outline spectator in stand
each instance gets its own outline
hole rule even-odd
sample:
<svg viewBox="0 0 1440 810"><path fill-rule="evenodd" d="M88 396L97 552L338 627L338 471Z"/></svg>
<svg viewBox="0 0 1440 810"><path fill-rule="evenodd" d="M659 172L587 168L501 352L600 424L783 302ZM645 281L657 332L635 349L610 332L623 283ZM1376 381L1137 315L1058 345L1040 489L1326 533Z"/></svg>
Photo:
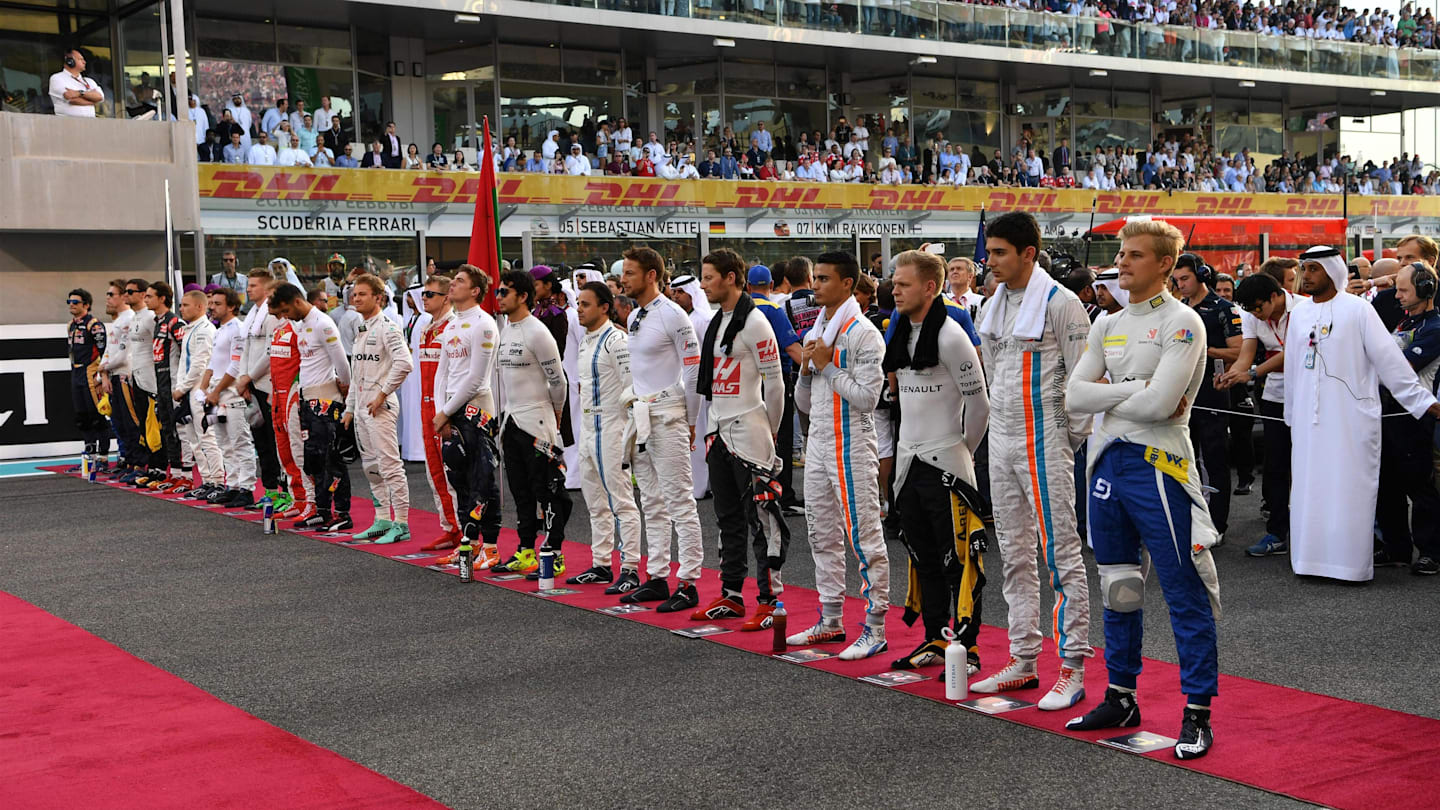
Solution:
<svg viewBox="0 0 1440 810"><path fill-rule="evenodd" d="M381 139L384 145L384 158L385 168L400 169L403 163L404 148L397 134L395 123L392 121L387 123L384 135Z"/></svg>
<svg viewBox="0 0 1440 810"><path fill-rule="evenodd" d="M769 158L774 148L774 143L771 133L766 130L764 120L756 123L756 130L751 134L750 144L758 153L759 160L763 161Z"/></svg>
<svg viewBox="0 0 1440 810"><path fill-rule="evenodd" d="M347 144L342 148L342 152L336 159L335 166L341 168L359 168L359 163L352 155L354 147L352 144Z"/></svg>
<svg viewBox="0 0 1440 810"><path fill-rule="evenodd" d="M360 168L386 168L386 157L384 153L384 144L382 140L377 138L371 145L371 151L365 154L360 161Z"/></svg>
<svg viewBox="0 0 1440 810"><path fill-rule="evenodd" d="M625 118L621 117L616 123L612 136L612 140L615 150L623 155L628 155L633 145L633 133Z"/></svg>
<svg viewBox="0 0 1440 810"><path fill-rule="evenodd" d="M242 134L242 141L247 151L250 145L250 132L253 122L251 111L245 104L243 100L243 93L233 93L230 105L225 108L225 112L230 113L231 119L239 128Z"/></svg>
<svg viewBox="0 0 1440 810"><path fill-rule="evenodd" d="M266 133L274 133L282 120L288 120L288 100L284 97L278 97L275 102L275 106L266 110L261 120L261 130Z"/></svg>
<svg viewBox="0 0 1440 810"><path fill-rule="evenodd" d="M519 149L515 136L508 136L501 150L502 171L518 171L523 167L524 153Z"/></svg>
<svg viewBox="0 0 1440 810"><path fill-rule="evenodd" d="M262 131L256 134L255 142L250 148L247 154L246 162L251 165L269 166L276 164L278 157L276 150L269 142L269 137L266 132Z"/></svg>
<svg viewBox="0 0 1440 810"><path fill-rule="evenodd" d="M282 134L278 139L277 147L278 151L276 166L294 166L313 167L313 162L308 154L297 146L287 135Z"/></svg>
<svg viewBox="0 0 1440 810"><path fill-rule="evenodd" d="M432 146L432 152L425 157L424 163L427 170L438 172L443 172L449 170L449 162L443 151L443 145L436 141Z"/></svg>
<svg viewBox="0 0 1440 810"><path fill-rule="evenodd" d="M243 142L244 136L243 130L235 123L230 111L228 108L221 111L220 120L216 122L214 129L218 134L220 142L225 145L231 144L232 140L232 134L240 134Z"/></svg>
<svg viewBox="0 0 1440 810"><path fill-rule="evenodd" d="M333 120L337 114L331 107L331 97L327 95L321 97L321 106L314 113L312 117L315 128L317 132L322 133L329 132L333 127Z"/></svg>
<svg viewBox="0 0 1440 810"><path fill-rule="evenodd" d="M335 163L335 159L334 152L328 148L325 136L322 134L317 134L315 149L310 153L313 165L316 167L332 167Z"/></svg>
<svg viewBox="0 0 1440 810"><path fill-rule="evenodd" d="M224 149L224 162L227 164L242 164L246 162L247 154L239 130L233 130L230 133L231 142Z"/></svg>
<svg viewBox="0 0 1440 810"><path fill-rule="evenodd" d="M308 154L313 154L319 133L314 124L312 116L308 113L301 116L301 126L294 128L294 133L297 147Z"/></svg>
<svg viewBox="0 0 1440 810"><path fill-rule="evenodd" d="M553 162L559 153L560 146L559 141L559 131L552 129L547 132L546 138L542 145L541 151L544 159L547 163Z"/></svg>
<svg viewBox="0 0 1440 810"><path fill-rule="evenodd" d="M883 169L880 174L880 183L886 185L897 185L903 183L903 174L899 168L892 162Z"/></svg>
<svg viewBox="0 0 1440 810"><path fill-rule="evenodd" d="M195 130L194 136L197 149L206 142L207 134L210 128L209 123L209 118L205 110L199 106L198 96L190 95L188 105L188 118L193 123Z"/></svg>
<svg viewBox="0 0 1440 810"><path fill-rule="evenodd" d="M655 177L656 175L654 163L651 159L648 151L642 150L640 159L636 165L634 174L638 177Z"/></svg>
<svg viewBox="0 0 1440 810"><path fill-rule="evenodd" d="M720 161L720 175L723 179L730 180L739 179L739 166L738 162L733 155L733 148L725 145L723 155Z"/></svg>
<svg viewBox="0 0 1440 810"><path fill-rule="evenodd" d="M200 162L223 163L224 159L223 149L225 145L221 141L219 132L212 128L207 134L207 141L198 147L198 158Z"/></svg>
<svg viewBox="0 0 1440 810"><path fill-rule="evenodd" d="M1025 162L1026 174L1026 185L1030 187L1039 187L1041 178L1044 173L1044 167L1042 159L1038 157L1034 149L1030 149L1026 151L1028 156Z"/></svg>
<svg viewBox="0 0 1440 810"><path fill-rule="evenodd" d="M1060 146L1055 149L1052 154L1051 165L1052 172L1056 175L1060 175L1063 171L1071 168L1071 156L1069 147L1068 138L1062 138Z"/></svg>
<svg viewBox="0 0 1440 810"><path fill-rule="evenodd" d="M456 149L450 163L450 170L458 172L468 172L478 170L479 166L473 167L468 163L462 150Z"/></svg>
<svg viewBox="0 0 1440 810"><path fill-rule="evenodd" d="M591 163L583 154L582 146L577 142L570 145L570 153L564 160L565 175L575 176L588 176L591 172Z"/></svg>
<svg viewBox="0 0 1440 810"><path fill-rule="evenodd" d="M737 169L737 178L743 181L754 180L756 176L755 170L753 166L750 162L748 153L741 156Z"/></svg>
<svg viewBox="0 0 1440 810"><path fill-rule="evenodd" d="M758 180L773 181L778 180L780 176L775 166L775 161L771 158L766 158L760 169L757 173Z"/></svg>
<svg viewBox="0 0 1440 810"><path fill-rule="evenodd" d="M306 112L306 101L302 98L296 98L294 102L294 109L290 114L289 119L292 131L298 131L304 124L304 118L310 114Z"/></svg>
<svg viewBox="0 0 1440 810"><path fill-rule="evenodd" d="M617 150L613 151L604 168L606 176L621 176L630 174L628 166L628 155L624 155Z"/></svg>
<svg viewBox="0 0 1440 810"><path fill-rule="evenodd" d="M418 150L418 147L414 142L407 145L404 159L401 167L406 170L419 171L424 169L424 161Z"/></svg>
<svg viewBox="0 0 1440 810"><path fill-rule="evenodd" d="M541 174L546 173L546 165L539 150L531 153L531 158L525 163L524 170L527 173Z"/></svg>
<svg viewBox="0 0 1440 810"><path fill-rule="evenodd" d="M701 178L718 178L720 175L720 164L718 159L714 150L708 150L706 154L706 160L702 161L696 168Z"/></svg>
<svg viewBox="0 0 1440 810"><path fill-rule="evenodd" d="M350 141L344 127L342 116L336 112L331 119L331 125L328 131L323 129L317 130L326 136L326 142L333 149L338 151L349 145Z"/></svg>

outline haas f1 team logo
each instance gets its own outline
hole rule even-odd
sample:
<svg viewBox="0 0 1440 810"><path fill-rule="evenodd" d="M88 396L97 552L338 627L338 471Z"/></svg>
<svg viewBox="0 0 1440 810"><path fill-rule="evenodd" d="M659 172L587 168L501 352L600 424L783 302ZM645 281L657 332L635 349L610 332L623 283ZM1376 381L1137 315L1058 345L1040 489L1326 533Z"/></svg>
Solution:
<svg viewBox="0 0 1440 810"><path fill-rule="evenodd" d="M712 384L712 396L720 396L731 397L738 396L740 392L740 364L738 360L733 358L716 358Z"/></svg>

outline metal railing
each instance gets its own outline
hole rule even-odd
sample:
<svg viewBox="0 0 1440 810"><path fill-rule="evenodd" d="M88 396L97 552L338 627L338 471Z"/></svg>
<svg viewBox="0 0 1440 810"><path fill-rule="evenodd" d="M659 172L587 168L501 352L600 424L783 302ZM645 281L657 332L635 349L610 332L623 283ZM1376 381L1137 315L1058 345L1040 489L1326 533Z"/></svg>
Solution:
<svg viewBox="0 0 1440 810"><path fill-rule="evenodd" d="M1000 47L1145 59L1164 62L1268 69L1340 75L1348 77L1440 81L1440 51L1383 46L1236 31L1128 22L1119 19L1084 17L937 0L893 0L884 6L852 0L807 2L802 0L531 0L549 4L680 17Z"/></svg>

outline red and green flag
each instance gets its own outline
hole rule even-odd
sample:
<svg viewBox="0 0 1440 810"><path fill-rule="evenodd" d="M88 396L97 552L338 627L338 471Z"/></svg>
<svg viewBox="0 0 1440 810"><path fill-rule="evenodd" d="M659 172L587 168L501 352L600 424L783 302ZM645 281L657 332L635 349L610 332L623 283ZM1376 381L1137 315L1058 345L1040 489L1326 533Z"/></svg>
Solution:
<svg viewBox="0 0 1440 810"><path fill-rule="evenodd" d="M495 310L495 291L498 285L501 266L498 209L498 195L488 117L483 122L483 154L480 163L480 184L477 190L471 238L467 261L487 273L490 278L489 290L480 305L487 312L493 314Z"/></svg>

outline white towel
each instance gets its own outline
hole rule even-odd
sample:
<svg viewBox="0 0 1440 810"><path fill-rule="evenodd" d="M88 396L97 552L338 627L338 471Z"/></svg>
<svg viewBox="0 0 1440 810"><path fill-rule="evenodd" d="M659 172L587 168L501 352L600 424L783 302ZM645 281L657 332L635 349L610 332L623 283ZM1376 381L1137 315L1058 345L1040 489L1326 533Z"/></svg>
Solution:
<svg viewBox="0 0 1440 810"><path fill-rule="evenodd" d="M1051 289L1056 286L1056 282L1037 264L1032 270L1012 331L1015 337L1030 340L1039 340L1044 333L1046 307ZM1001 282L983 313L979 331L983 338L998 339L1002 337L1001 330L1005 321L1008 300L1006 294L1007 285Z"/></svg>
<svg viewBox="0 0 1440 810"><path fill-rule="evenodd" d="M827 318L824 309L820 312L814 325L806 334L806 341L812 341L817 337L822 338L825 345L833 347L838 336L840 329L853 318L863 317L863 313L852 295L838 307L833 318ZM811 369L815 368L812 362Z"/></svg>

